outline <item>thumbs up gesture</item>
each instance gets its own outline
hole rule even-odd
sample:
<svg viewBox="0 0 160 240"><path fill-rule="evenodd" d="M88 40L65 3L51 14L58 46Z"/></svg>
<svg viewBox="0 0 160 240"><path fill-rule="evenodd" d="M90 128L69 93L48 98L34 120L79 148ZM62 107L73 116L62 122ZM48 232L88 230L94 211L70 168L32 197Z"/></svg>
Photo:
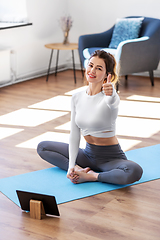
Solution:
<svg viewBox="0 0 160 240"><path fill-rule="evenodd" d="M107 77L107 82L102 85L103 92L104 92L106 96L111 96L113 92L113 87L111 81L111 75L110 73Z"/></svg>

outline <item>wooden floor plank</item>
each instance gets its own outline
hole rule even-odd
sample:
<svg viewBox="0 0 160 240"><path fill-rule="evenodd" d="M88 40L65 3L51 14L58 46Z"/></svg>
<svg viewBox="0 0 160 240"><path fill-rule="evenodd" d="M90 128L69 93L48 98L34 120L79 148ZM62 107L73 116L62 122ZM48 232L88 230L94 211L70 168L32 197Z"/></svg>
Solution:
<svg viewBox="0 0 160 240"><path fill-rule="evenodd" d="M160 180L156 180L145 183L85 198L59 205L61 217L46 217L41 220L34 220L29 217L29 213L25 213L5 196L0 193L0 239L5 240L11 239L15 240L20 239L26 240L30 239L59 240L85 239L92 240L102 239L131 240L156 240L160 239ZM37 155L35 147L17 147L21 144L48 132L63 133L69 134L69 130L63 130L55 128L70 121L70 111L68 110L66 115L49 121L36 126L24 126L0 123L0 128L1 132L7 128L16 129L24 130L8 137L0 138L0 161L1 165L0 172L0 178L8 177L20 174L39 170L51 167L51 164L45 162ZM0 88L0 116L14 112L20 109L30 109L29 106L57 96L66 96L65 93L84 86L84 80L82 79L81 72L77 70L77 84L74 83L73 75L73 71L69 70L62 72L58 72L57 77L51 75L48 82L45 81L45 77L42 77L28 81L15 84L11 86ZM148 77L141 77L132 75L128 77L128 82L125 84L125 79L121 77L120 82L119 93L121 100L139 102L150 102L155 103L160 102L160 79L155 78L155 86L151 87L150 81ZM160 143L160 128L148 137L128 136L121 134L118 138L123 140L124 147L132 140L139 141L135 145L130 146L128 150L154 145ZM134 100L134 95L154 98L149 100ZM144 120L140 116L139 120ZM156 120L160 123L160 118Z"/></svg>

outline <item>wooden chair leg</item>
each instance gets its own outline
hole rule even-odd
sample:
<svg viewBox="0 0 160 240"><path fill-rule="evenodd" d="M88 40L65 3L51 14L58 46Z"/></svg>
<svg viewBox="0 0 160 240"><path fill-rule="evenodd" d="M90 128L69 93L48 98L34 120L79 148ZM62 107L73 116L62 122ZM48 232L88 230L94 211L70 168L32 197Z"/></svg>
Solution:
<svg viewBox="0 0 160 240"><path fill-rule="evenodd" d="M153 70L149 71L150 81L151 79L151 85L154 86L154 77Z"/></svg>

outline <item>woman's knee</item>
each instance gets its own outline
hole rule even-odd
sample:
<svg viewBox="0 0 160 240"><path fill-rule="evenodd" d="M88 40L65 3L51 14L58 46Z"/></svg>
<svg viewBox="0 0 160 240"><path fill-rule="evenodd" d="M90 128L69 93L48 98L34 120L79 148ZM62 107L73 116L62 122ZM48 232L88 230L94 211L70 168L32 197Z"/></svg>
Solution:
<svg viewBox="0 0 160 240"><path fill-rule="evenodd" d="M43 141L39 143L37 147L37 152L40 156L41 154L44 150L45 149L46 141Z"/></svg>
<svg viewBox="0 0 160 240"><path fill-rule="evenodd" d="M136 163L132 162L132 163L129 169L128 183L133 183L137 181L139 181L142 176L143 172L143 170L140 165L139 165Z"/></svg>
<svg viewBox="0 0 160 240"><path fill-rule="evenodd" d="M125 184L130 184L140 180L141 177L143 173L143 171L141 167L141 166L136 163L131 161L127 161L127 162L122 164L119 168L119 169L123 170L125 174L123 174L123 178L120 180L122 180L120 184L127 185Z"/></svg>
<svg viewBox="0 0 160 240"><path fill-rule="evenodd" d="M139 181L142 176L143 172L143 170L141 166L135 163L134 172L135 177L136 181Z"/></svg>

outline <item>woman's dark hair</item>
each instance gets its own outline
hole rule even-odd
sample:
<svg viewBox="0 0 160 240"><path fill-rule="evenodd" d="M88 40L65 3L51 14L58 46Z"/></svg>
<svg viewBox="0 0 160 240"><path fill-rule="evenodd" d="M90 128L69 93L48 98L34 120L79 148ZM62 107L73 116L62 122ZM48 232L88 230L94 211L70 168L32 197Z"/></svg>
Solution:
<svg viewBox="0 0 160 240"><path fill-rule="evenodd" d="M118 81L118 77L116 73L116 61L113 55L103 50L97 50L90 56L89 60L93 57L98 57L104 60L106 67L106 72L107 76L109 74L111 74L111 82L115 83L114 84Z"/></svg>

